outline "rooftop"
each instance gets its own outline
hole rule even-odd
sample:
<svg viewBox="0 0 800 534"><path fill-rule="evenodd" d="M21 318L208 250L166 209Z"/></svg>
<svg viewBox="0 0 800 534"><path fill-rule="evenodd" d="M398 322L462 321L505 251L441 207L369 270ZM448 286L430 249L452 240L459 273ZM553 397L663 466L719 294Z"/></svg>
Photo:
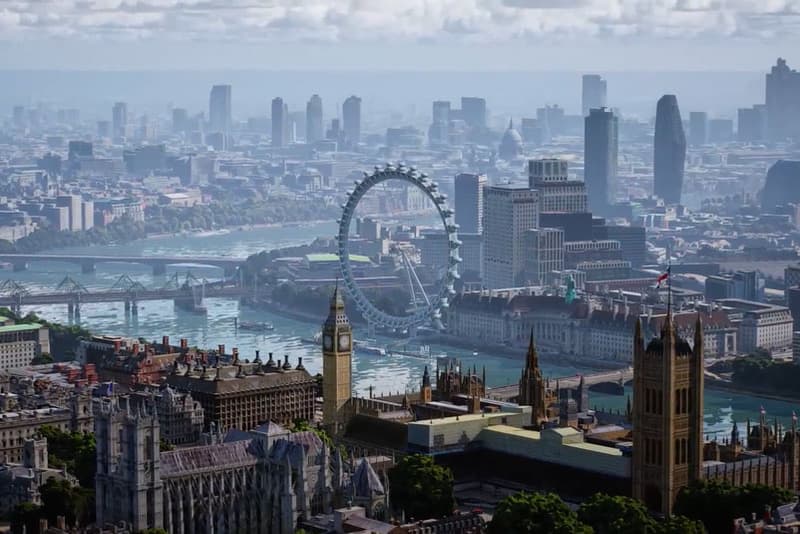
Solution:
<svg viewBox="0 0 800 534"><path fill-rule="evenodd" d="M4 326L0 326L0 334L38 330L44 327L38 323L28 323L26 324L17 324Z"/></svg>

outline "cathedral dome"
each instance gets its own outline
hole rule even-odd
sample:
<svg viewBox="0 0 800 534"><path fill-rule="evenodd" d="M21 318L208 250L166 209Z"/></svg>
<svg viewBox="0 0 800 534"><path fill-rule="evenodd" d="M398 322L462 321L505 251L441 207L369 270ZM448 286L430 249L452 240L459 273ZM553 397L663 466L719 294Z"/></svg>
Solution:
<svg viewBox="0 0 800 534"><path fill-rule="evenodd" d="M513 126L513 120L510 120L508 129L505 132L499 146L498 153L499 158L505 160L512 160L522 155L523 149L523 143L522 138L518 131Z"/></svg>

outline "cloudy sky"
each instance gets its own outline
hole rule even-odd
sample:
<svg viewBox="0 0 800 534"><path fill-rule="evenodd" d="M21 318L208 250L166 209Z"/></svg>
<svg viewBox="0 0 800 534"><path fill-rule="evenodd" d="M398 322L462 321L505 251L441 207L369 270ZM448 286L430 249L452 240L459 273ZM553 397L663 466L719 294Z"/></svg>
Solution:
<svg viewBox="0 0 800 534"><path fill-rule="evenodd" d="M367 68L578 70L764 70L778 55L789 56L800 49L800 0L30 0L0 0L0 68L59 68L76 69L183 68L344 69Z"/></svg>

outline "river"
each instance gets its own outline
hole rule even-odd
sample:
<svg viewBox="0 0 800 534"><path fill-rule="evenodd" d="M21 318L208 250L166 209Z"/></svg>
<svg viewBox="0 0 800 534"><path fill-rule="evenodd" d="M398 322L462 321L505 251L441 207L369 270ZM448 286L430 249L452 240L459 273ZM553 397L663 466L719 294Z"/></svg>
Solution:
<svg viewBox="0 0 800 534"><path fill-rule="evenodd" d="M140 304L138 317L126 317L122 303L84 304L81 309L80 324L94 332L160 340L162 335L169 335L173 341L185 336L191 345L214 348L219 344L238 348L243 358L253 358L255 350L280 356L288 353L293 363L301 356L311 374L322 370L320 348L302 342L320 329L319 325L241 306L234 299L207 299L208 315L202 316L176 310L172 301L147 301ZM308 243L315 237L332 235L337 231L334 221L175 236L156 237L117 246L91 246L57 250L53 252L135 256L221 256L244 257L262 250ZM89 289L110 288L122 274L127 274L147 287L160 287L176 272L182 276L189 270L195 276L214 280L223 275L219 269L186 264L169 267L167 275L153 276L148 266L117 263L98 264L96 273L82 274L78 265L55 262L32 262L28 271L14 273L7 271L3 277L15 280L34 290L53 290L66 275ZM358 395L366 395L371 385L379 393L411 391L418 389L424 367L431 361L405 356L386 358L356 353L353 360L354 389ZM757 419L762 405L770 418L778 417L788 424L793 410L800 408L790 403L707 389L705 394L706 428L709 433L729 431L733 419L743 424L746 418ZM518 358L481 353L476 356L470 351L434 345L432 353L444 353L462 359L464 366L476 366L480 373L485 365L488 385L492 386L509 384L518 380L525 354L521 352ZM546 360L542 364L544 376L559 377L588 372L588 368ZM23 312L32 311L51 321L69 323L65 305L23 307ZM600 408L625 410L626 397L591 393L589 403ZM235 318L241 321L266 321L274 324L275 329L266 334L234 329ZM320 323L328 310L320 310Z"/></svg>

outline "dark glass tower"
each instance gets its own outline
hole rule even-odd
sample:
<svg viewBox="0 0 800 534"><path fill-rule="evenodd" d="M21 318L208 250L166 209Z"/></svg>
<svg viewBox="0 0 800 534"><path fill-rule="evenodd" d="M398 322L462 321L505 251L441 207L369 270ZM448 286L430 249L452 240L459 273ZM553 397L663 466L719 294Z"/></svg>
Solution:
<svg viewBox="0 0 800 534"><path fill-rule="evenodd" d="M676 96L672 95L664 95L658 100L656 117L654 143L654 194L663 199L666 203L677 204L681 202L681 195L683 182L686 151L686 140Z"/></svg>
<svg viewBox="0 0 800 534"><path fill-rule="evenodd" d="M589 115L585 117L585 163L584 180L586 184L590 211L599 214L606 214L610 205L615 202L615 187L617 176L618 150L618 120L612 111L606 108L590 110Z"/></svg>

